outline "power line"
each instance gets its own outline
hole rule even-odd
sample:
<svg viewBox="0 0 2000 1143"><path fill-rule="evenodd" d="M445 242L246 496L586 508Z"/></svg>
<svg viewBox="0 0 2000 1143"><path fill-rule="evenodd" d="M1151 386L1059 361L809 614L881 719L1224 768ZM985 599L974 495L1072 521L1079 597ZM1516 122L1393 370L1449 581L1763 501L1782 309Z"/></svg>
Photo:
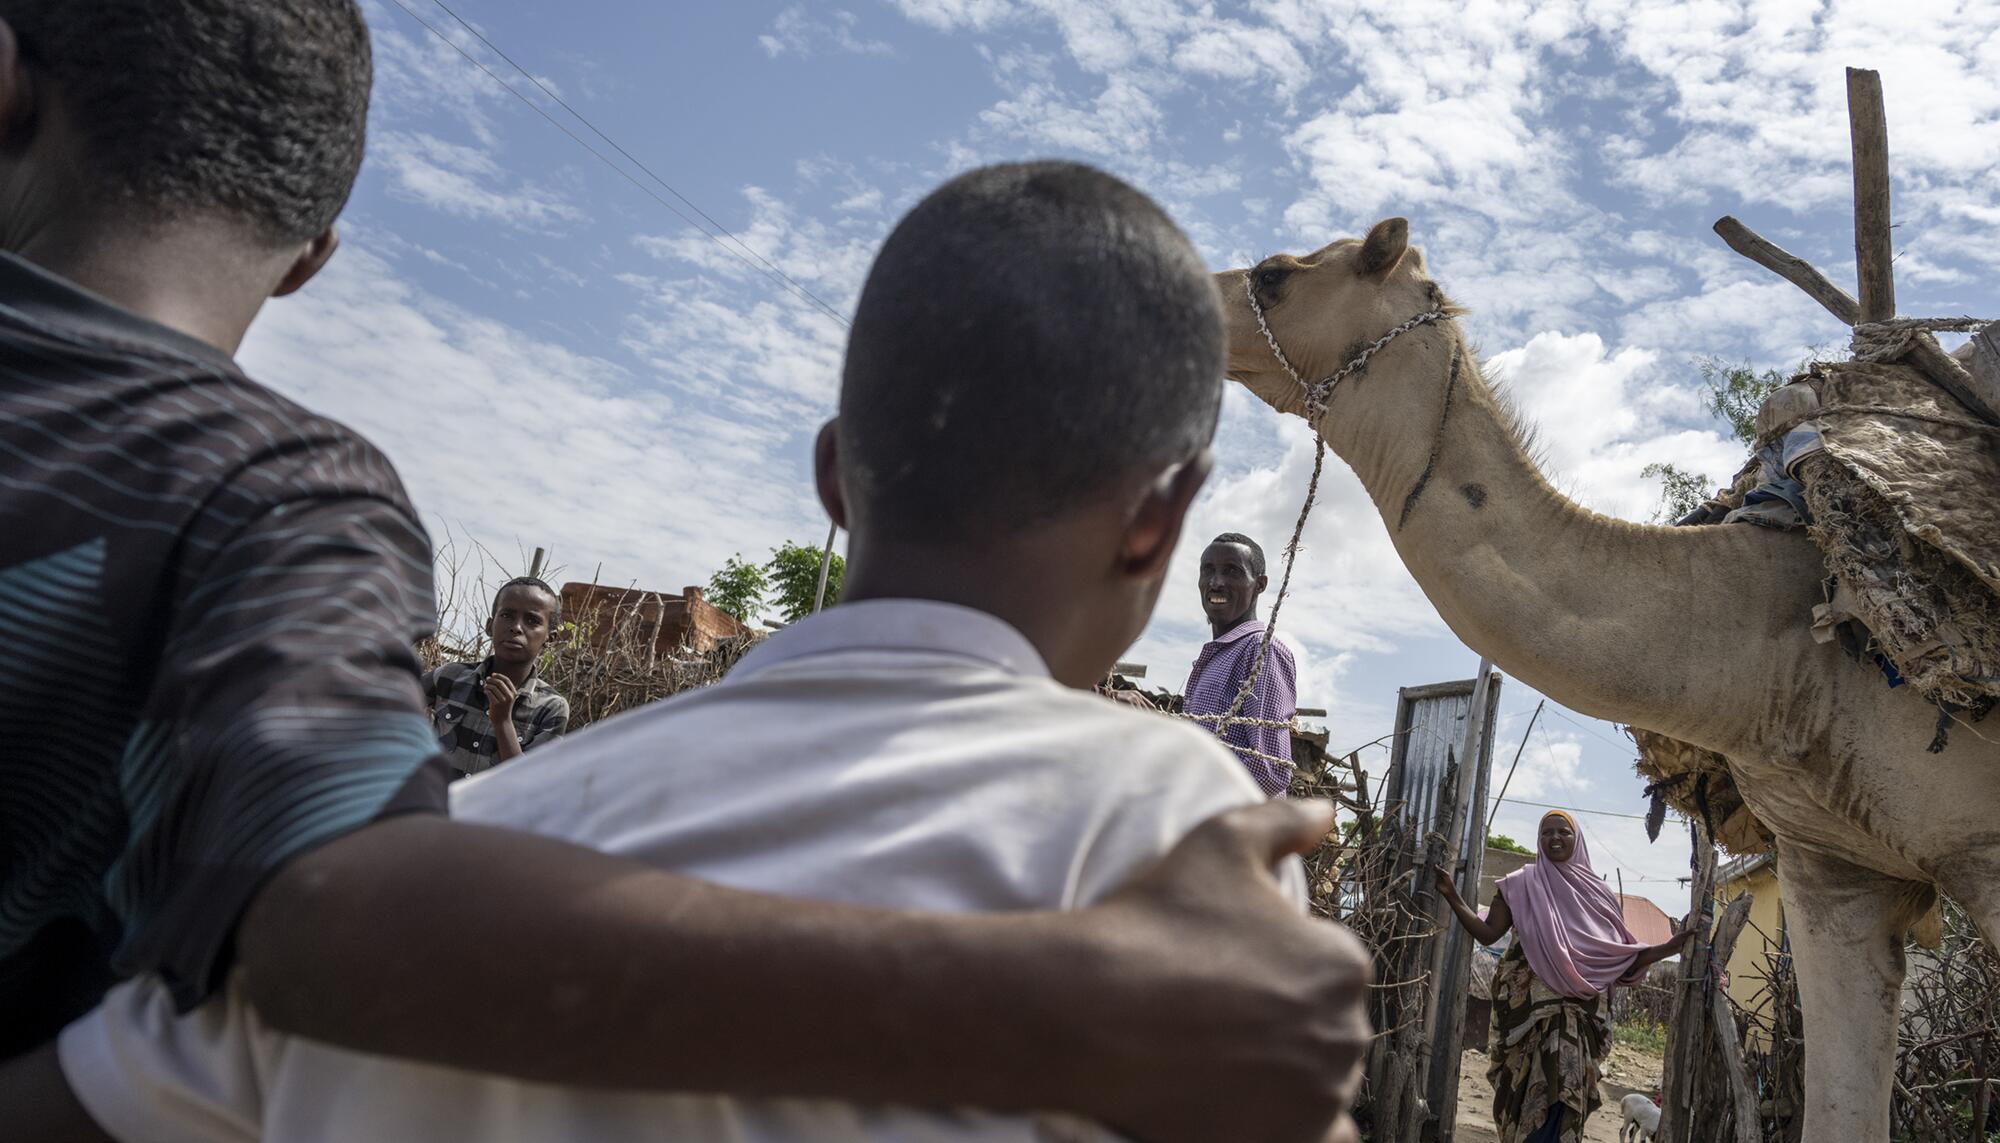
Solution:
<svg viewBox="0 0 2000 1143"><path fill-rule="evenodd" d="M598 127L531 72L523 67L476 27L465 20L443 0L431 0L442 10L599 138L693 211L718 232L788 285L801 293L842 324L848 324L847 319L834 308L744 242Z"/></svg>
<svg viewBox="0 0 2000 1143"><path fill-rule="evenodd" d="M1646 815L1600 810L1579 808L1557 804L1513 798L1496 798L1490 802L1530 807L1562 810L1567 812L1644 821Z"/></svg>
<svg viewBox="0 0 2000 1143"><path fill-rule="evenodd" d="M1541 712L1546 703L1545 699L1538 704L1520 743L1498 795L1494 800L1497 803L1505 800L1505 795L1518 766L1528 741L1529 734L1534 728ZM1490 833L1493 814L1497 814L1497 808L1488 814L1486 828Z"/></svg>
<svg viewBox="0 0 2000 1143"><path fill-rule="evenodd" d="M851 323L842 313L753 250L623 148L440 0L431 1L598 137L694 211L722 236L710 231L569 128L407 4L404 0L394 0L397 6L436 37L593 156L737 260L778 283L841 324L851 328ZM723 236L736 244L736 249L724 243Z"/></svg>
<svg viewBox="0 0 2000 1143"><path fill-rule="evenodd" d="M1586 733L1609 745L1629 753L1635 749L1631 741L1622 742L1609 738L1591 727L1570 716L1559 707L1552 711L1559 717Z"/></svg>

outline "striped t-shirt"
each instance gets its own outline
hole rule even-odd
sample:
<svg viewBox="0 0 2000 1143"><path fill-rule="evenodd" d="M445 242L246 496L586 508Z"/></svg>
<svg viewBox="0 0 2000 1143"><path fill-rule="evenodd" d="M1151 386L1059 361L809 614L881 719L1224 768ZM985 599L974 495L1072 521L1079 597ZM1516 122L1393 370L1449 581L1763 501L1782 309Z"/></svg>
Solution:
<svg viewBox="0 0 2000 1143"><path fill-rule="evenodd" d="M49 1038L120 976L155 973L186 1008L217 985L234 925L257 887L281 862L392 812L445 806L436 743L424 716L412 643L434 624L429 543L390 464L367 441L247 380L225 353L126 311L22 260L0 254L0 1014L0 1058Z"/></svg>

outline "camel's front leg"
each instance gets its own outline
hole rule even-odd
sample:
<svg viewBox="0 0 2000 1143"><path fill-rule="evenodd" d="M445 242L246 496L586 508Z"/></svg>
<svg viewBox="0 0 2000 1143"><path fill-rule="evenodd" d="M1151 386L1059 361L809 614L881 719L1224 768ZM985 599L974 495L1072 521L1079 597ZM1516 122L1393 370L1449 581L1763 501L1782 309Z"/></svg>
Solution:
<svg viewBox="0 0 2000 1143"><path fill-rule="evenodd" d="M1899 997L1905 970L1903 939L1912 884L1780 841L1778 848L1778 874L1801 995L1805 1045L1805 1115L1802 1138L1820 1143L1882 1143L1888 1136Z"/></svg>

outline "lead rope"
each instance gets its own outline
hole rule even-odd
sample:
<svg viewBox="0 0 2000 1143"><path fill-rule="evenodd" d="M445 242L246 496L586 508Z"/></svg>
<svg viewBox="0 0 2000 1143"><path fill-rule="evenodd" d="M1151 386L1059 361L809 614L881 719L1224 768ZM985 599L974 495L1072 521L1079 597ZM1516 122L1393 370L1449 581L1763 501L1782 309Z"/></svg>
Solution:
<svg viewBox="0 0 2000 1143"><path fill-rule="evenodd" d="M1270 328L1263 308L1256 295L1253 275L1245 273L1245 289L1249 305L1267 345L1288 376L1305 392L1306 418L1315 435L1315 456L1307 492L1292 534L1284 552L1285 565L1278 592L1250 670L1225 715L1212 728L1218 739L1237 718L1261 675L1277 625L1279 613L1289 594L1289 585L1301 544L1303 530L1315 504L1327 448L1318 426L1339 383L1360 370L1376 354L1404 333L1448 316L1439 305L1396 326L1364 348L1337 371L1310 387L1290 362ZM1457 361L1454 349L1453 372L1455 378Z"/></svg>

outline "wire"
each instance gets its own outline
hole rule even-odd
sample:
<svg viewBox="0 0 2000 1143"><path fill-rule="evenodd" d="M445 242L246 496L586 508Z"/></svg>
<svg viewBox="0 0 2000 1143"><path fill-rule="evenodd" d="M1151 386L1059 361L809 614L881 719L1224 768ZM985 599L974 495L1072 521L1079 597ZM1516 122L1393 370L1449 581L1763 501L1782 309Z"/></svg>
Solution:
<svg viewBox="0 0 2000 1143"><path fill-rule="evenodd" d="M1504 799L1524 752L1529 736L1537 723L1540 713L1546 703L1545 699L1538 704L1526 730L1497 796L1494 800L1496 804ZM1487 815L1486 829L1490 833L1493 815L1498 813L1496 809Z"/></svg>
<svg viewBox="0 0 2000 1143"><path fill-rule="evenodd" d="M436 37L593 156L729 254L781 285L841 324L851 328L851 323L842 313L753 250L623 148L440 0L432 1L578 121L700 216L722 236L711 232L577 134L407 4L404 0L394 0L397 6ZM737 248L725 244L721 237L727 237Z"/></svg>
<svg viewBox="0 0 2000 1143"><path fill-rule="evenodd" d="M1561 707L1553 708L1552 713L1570 723L1579 729L1605 743L1628 753L1632 752L1635 748L1631 741L1621 742L1608 737L1586 724L1566 714Z"/></svg>
<svg viewBox="0 0 2000 1143"><path fill-rule="evenodd" d="M1495 804L1501 803L1538 808L1563 810L1567 812L1645 821L1645 815L1620 812L1578 808L1571 806L1512 798L1496 798L1488 799ZM1677 812L1674 816L1679 820L1680 816Z"/></svg>
<svg viewBox="0 0 2000 1143"><path fill-rule="evenodd" d="M523 67L476 27L465 20L443 0L431 0L443 11L588 129L698 215L718 232L788 285L808 298L831 316L847 325L847 319L831 306L739 238L583 115L535 75Z"/></svg>
<svg viewBox="0 0 2000 1143"><path fill-rule="evenodd" d="M1609 845L1608 841L1600 837L1599 844L1614 863L1614 868L1631 868L1633 864L1630 860ZM1580 792L1562 772L1560 768L1551 766L1551 769L1559 783L1571 794L1580 796ZM1541 728L1545 748L1553 759L1553 748L1545 726ZM1607 816L1634 817L1644 821L1644 815L1619 815L1606 815ZM1579 723L1579 727L1588 730Z"/></svg>

